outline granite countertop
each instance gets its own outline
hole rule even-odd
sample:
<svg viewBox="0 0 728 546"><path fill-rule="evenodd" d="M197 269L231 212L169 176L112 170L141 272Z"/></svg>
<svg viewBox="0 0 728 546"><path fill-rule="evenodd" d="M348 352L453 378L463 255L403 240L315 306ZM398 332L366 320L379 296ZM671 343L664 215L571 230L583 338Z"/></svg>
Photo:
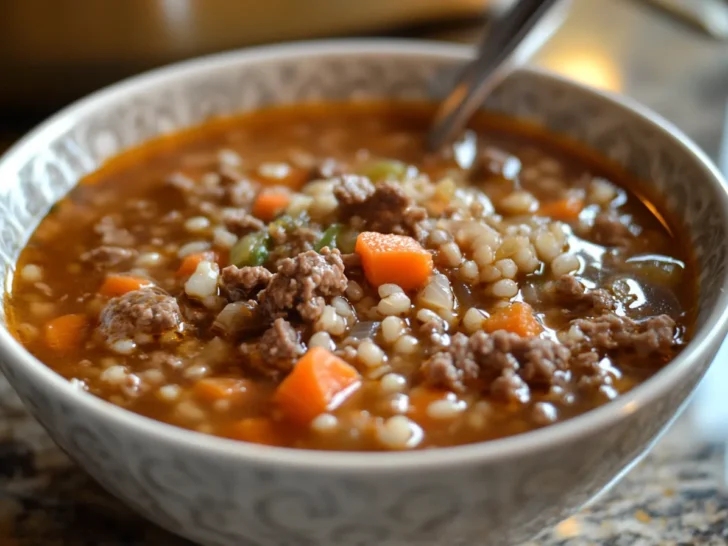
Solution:
<svg viewBox="0 0 728 546"><path fill-rule="evenodd" d="M715 159L719 153L728 97L728 45L713 40L667 18L637 0L576 0L572 15L564 28L537 58L538 63L598 85L631 95L664 115L686 131ZM725 489L727 427L707 436L700 416L728 409L715 406L708 389L702 388L693 404L647 457L628 476L588 508L523 546L583 546L728 545L728 493ZM0 546L182 546L190 543L171 535L142 520L103 491L57 449L37 423L29 417L5 381L0 376ZM434 37L469 42L479 35L478 30L441 33ZM714 364L713 377L728 370L728 350Z"/></svg>

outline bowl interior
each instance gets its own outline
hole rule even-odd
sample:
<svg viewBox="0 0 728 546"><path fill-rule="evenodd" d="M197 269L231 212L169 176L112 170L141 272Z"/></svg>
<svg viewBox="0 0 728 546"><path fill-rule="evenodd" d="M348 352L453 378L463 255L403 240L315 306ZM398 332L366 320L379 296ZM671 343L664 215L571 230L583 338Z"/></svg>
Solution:
<svg viewBox="0 0 728 546"><path fill-rule="evenodd" d="M375 99L439 99L448 88L448 84L470 55L468 48L421 43L343 41L273 47L215 56L176 65L138 77L97 93L58 114L22 140L0 160L0 274L9 288L15 261L27 239L51 206L73 187L79 179L122 150L163 134L199 124L212 117L229 115L266 106L307 101ZM728 247L728 198L718 175L701 152L674 128L637 105L629 107L610 97L539 71L523 70L512 75L487 101L487 109L532 121L586 145L617 162L643 183L649 194L661 196L664 208L681 222L698 261L700 286L697 335L691 345L709 343L711 337L722 336L725 325ZM18 347L4 329L0 331L0 343ZM707 365L688 372L701 374ZM686 361L690 347L678 358ZM0 322L5 323L4 309L0 309Z"/></svg>

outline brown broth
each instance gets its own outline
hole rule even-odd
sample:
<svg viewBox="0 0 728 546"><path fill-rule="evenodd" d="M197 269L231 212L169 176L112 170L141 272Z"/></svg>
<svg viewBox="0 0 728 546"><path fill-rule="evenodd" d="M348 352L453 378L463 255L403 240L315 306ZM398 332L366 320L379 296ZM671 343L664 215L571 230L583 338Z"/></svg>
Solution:
<svg viewBox="0 0 728 546"><path fill-rule="evenodd" d="M176 356L180 366L153 365L152 350L142 347L130 355L117 355L88 332L77 349L60 353L43 340L49 319L80 313L94 329L105 300L97 294L108 273L125 273L135 267L125 264L122 269L90 267L80 262L82 254L101 245L95 225L106 215L122 214L122 226L134 236L133 248L140 254L158 253L163 259L157 266L145 266L145 273L170 294L181 299L182 284L175 272L179 266L178 245L197 240L212 241L211 228L195 235L186 230L184 220L201 216L199 207L162 182L177 171L198 182L217 167L219 149L237 151L250 179L271 185L255 168L264 163L329 158L349 169L370 157L394 159L414 166L437 182L457 168L454 158L425 154L424 139L433 110L431 105L385 103L354 105L329 104L276 108L219 121L156 140L121 154L87 177L46 216L21 254L12 290L5 303L12 331L32 354L68 380L74 379L90 392L130 410L164 422L209 433L293 447L342 450L377 450L386 448L378 435L385 421L403 408L421 429L423 437L416 447L446 446L488 440L520 433L543 426L532 417L536 402L553 404L561 421L608 402L611 396L574 387L570 401L555 400L552 391L532 390L528 404L509 402L473 389L447 395L468 408L451 419L434 419L423 412L419 399L432 398L434 392L420 383L420 362L430 355L427 338L416 331L414 313L406 317L422 347L404 359L382 341L381 332L375 338L407 383L400 393L383 394L380 379L364 378L361 387L330 413L337 418L337 428L326 434L284 419L272 398L277 383L250 372L235 351L237 343L206 349L214 335L206 328L172 348L153 348ZM670 353L671 358L689 338L694 320L697 284L693 261L678 224L661 215L662 207L634 191L639 186L618 167L581 146L528 124L484 113L471 124L480 154L491 147L521 160L518 182L489 172L471 171L469 184L482 190L496 205L515 192L525 191L542 203L571 194L588 195L596 178L606 180L619 191L611 206L637 234L628 252L618 253L585 237L599 208L587 209L572 224L567 243L581 255L580 280L590 289L608 286L611 291L636 284L648 301L635 307L620 303L621 314L639 320L668 311L676 321L679 342ZM614 357L609 365L619 370L610 386L614 394L626 392L658 371L669 360L662 356L642 359ZM460 320L472 305L493 314L504 302L459 280L457 268L442 265L442 250L432 249L437 267L465 294L454 313ZM225 404L206 401L191 367L208 366L207 377L239 379ZM568 328L570 320L553 302L530 302L550 339ZM542 265L534 273L517 272L518 292L512 301L528 300L527 291L541 293L554 276ZM666 256L683 266L647 265L638 272L628 258L647 254ZM114 366L126 367L126 388L103 379L105 371ZM266 433L237 432L242 420L264 418ZM530 221L534 213L506 215L497 229ZM42 281L28 283L22 270L31 263L43 270ZM160 395L160 386L176 386L180 396L174 401ZM376 291L355 274L365 293L377 301ZM287 180L297 190L310 179L308 175ZM173 211L181 212L181 221L167 222L162 219ZM302 324L299 331L305 340L311 335L311 325ZM345 335L334 338L338 349L343 350ZM369 371L354 358L353 364L365 374ZM610 285L616 274L621 284ZM293 173L309 171L296 166Z"/></svg>

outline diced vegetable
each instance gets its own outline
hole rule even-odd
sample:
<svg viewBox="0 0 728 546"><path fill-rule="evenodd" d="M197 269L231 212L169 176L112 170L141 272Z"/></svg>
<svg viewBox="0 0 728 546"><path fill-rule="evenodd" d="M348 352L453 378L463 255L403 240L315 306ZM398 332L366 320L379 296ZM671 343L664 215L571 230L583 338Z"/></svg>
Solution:
<svg viewBox="0 0 728 546"><path fill-rule="evenodd" d="M269 241L274 242L278 242L282 240L288 240L287 234L293 234L301 228L311 228L310 216L304 211L297 215L284 214L272 222L269 223L267 231L270 237ZM291 245L287 243L273 243L276 258L285 257L290 255ZM293 235L293 238L297 237Z"/></svg>
<svg viewBox="0 0 728 546"><path fill-rule="evenodd" d="M88 318L84 315L80 314L68 314L53 319L46 323L44 330L44 337L46 345L51 349L59 353L66 353L74 351L80 347L87 333L89 324Z"/></svg>
<svg viewBox="0 0 728 546"><path fill-rule="evenodd" d="M433 274L425 286L418 294L416 300L418 305L432 310L436 312L453 310L455 306L454 296L450 282L446 276L440 273Z"/></svg>
<svg viewBox="0 0 728 546"><path fill-rule="evenodd" d="M215 377L199 379L194 385L193 390L196 397L205 402L209 403L213 403L219 400L228 400L233 397L246 391L248 387L248 383L244 380L231 378L216 378Z"/></svg>
<svg viewBox="0 0 728 546"><path fill-rule="evenodd" d="M484 321L483 328L486 332L492 333L498 330L504 330L518 335L522 337L529 337L536 336L541 333L543 329L541 325L538 321L533 310L528 304L520 302L515 302L508 306L500 308Z"/></svg>
<svg viewBox="0 0 728 546"><path fill-rule="evenodd" d="M362 341L366 339L374 339L381 325L381 321L357 321L346 336L349 338L358 341Z"/></svg>
<svg viewBox="0 0 728 546"><path fill-rule="evenodd" d="M108 275L105 279L99 291L101 295L108 297L117 297L132 291L152 286L154 284L148 279L126 275Z"/></svg>
<svg viewBox="0 0 728 546"><path fill-rule="evenodd" d="M373 232L363 232L358 235L355 250L360 255L365 275L368 281L376 287L389 283L397 284L404 290L413 290L422 287L431 276L433 268L433 256L411 237Z"/></svg>
<svg viewBox="0 0 728 546"><path fill-rule="evenodd" d="M356 369L324 348L315 347L308 350L295 366L292 371L277 388L274 398L288 419L297 423L306 424L322 413L332 410L341 404L347 396L359 386L361 377Z"/></svg>
<svg viewBox="0 0 728 546"><path fill-rule="evenodd" d="M264 264L269 255L268 245L269 241L269 236L267 232L254 232L243 237L230 249L230 262L238 267L251 266L255 266Z"/></svg>
<svg viewBox="0 0 728 546"><path fill-rule="evenodd" d="M404 178L407 173L408 167L405 163L395 160L374 160L364 164L358 170L359 174L367 177L374 182L388 180L400 180Z"/></svg>
<svg viewBox="0 0 728 546"><path fill-rule="evenodd" d="M339 224L332 224L323 234L321 238L315 246L315 250L318 251L325 247L333 248L337 248L337 237L343 227Z"/></svg>
<svg viewBox="0 0 728 546"><path fill-rule="evenodd" d="M290 201L290 194L281 190L263 190L257 197L253 205L252 214L265 222L269 222L281 214L288 205Z"/></svg>
<svg viewBox="0 0 728 546"><path fill-rule="evenodd" d="M306 211L296 216L294 216L287 214L281 216L270 223L268 229L269 233L273 233L277 230L282 229L287 232L293 231L298 228L306 225L311 221Z"/></svg>
<svg viewBox="0 0 728 546"><path fill-rule="evenodd" d="M567 221L573 221L577 219L584 207L583 201L579 199L570 197L565 199L543 203L541 205L537 212L537 215L551 218L555 220Z"/></svg>
<svg viewBox="0 0 728 546"><path fill-rule="evenodd" d="M226 436L232 439L254 443L273 446L281 444L281 436L275 424L271 419L262 417L244 419L233 424L228 428Z"/></svg>
<svg viewBox="0 0 728 546"><path fill-rule="evenodd" d="M353 253L355 250L357 237L360 234L356 231L347 227L342 227L337 236L336 239L337 248L344 254Z"/></svg>
<svg viewBox="0 0 728 546"><path fill-rule="evenodd" d="M188 276L193 274L197 268L198 265L203 261L217 262L218 258L215 252L209 251L205 252L191 254L184 257L176 273L177 276Z"/></svg>
<svg viewBox="0 0 728 546"><path fill-rule="evenodd" d="M242 301L227 304L217 315L211 327L211 331L228 338L234 338L243 334L255 332L261 330L261 323L256 312L255 302Z"/></svg>

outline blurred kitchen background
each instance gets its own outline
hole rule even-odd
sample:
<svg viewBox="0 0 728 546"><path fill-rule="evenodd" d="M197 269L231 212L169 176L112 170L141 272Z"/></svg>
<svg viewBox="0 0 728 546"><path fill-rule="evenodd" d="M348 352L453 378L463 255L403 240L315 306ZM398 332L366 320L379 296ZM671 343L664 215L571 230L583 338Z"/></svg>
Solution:
<svg viewBox="0 0 728 546"><path fill-rule="evenodd" d="M257 44L332 36L357 36L370 35L420 37L467 42L477 41L491 13L507 7L513 0L371 0L364 2L333 0L0 0L0 124L5 133L15 132L82 95L127 76L177 60L208 53ZM688 130L706 118L714 119L725 106L728 55L728 0L573 0L572 16L563 30L544 50L535 62L594 85L634 95ZM716 126L696 136L707 149L715 154L720 128Z"/></svg>

